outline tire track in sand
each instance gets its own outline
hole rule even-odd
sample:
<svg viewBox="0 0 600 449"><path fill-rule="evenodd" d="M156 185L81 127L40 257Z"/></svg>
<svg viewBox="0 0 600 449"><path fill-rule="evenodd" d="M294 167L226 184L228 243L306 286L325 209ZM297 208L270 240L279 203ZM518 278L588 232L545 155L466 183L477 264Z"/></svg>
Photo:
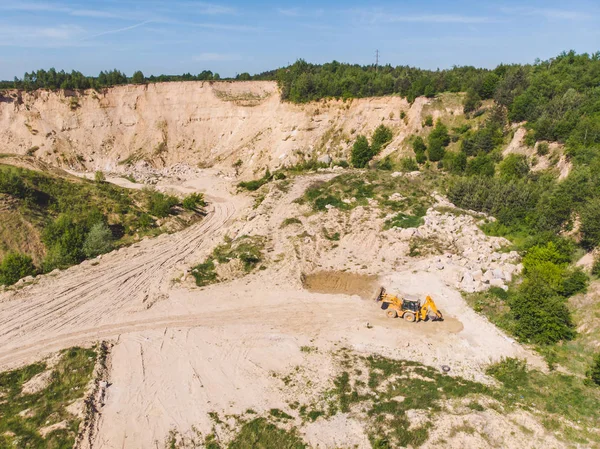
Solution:
<svg viewBox="0 0 600 449"><path fill-rule="evenodd" d="M100 264L94 266L89 262L71 268L54 277L45 275L36 285L12 295L0 303L0 367L12 365L26 361L24 354L31 356L49 349L57 350L95 334L103 336L102 330L104 326L118 328L119 333L127 330L118 323L135 321L132 316L146 309L157 299L166 294L173 269L199 251L213 246L236 211L232 202L217 201L211 203L206 217L199 223L179 232L143 241L104 256ZM107 332L112 336L116 332Z"/></svg>

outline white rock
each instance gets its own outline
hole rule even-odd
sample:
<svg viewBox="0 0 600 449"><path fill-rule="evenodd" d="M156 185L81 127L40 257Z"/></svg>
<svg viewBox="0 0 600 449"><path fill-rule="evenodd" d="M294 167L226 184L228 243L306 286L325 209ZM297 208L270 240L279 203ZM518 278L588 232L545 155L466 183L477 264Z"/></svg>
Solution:
<svg viewBox="0 0 600 449"><path fill-rule="evenodd" d="M405 228L400 231L400 237L403 239L410 239L416 232L417 231L416 228Z"/></svg>
<svg viewBox="0 0 600 449"><path fill-rule="evenodd" d="M492 270L492 274L495 280L496 279L502 279L504 278L504 274L502 270L498 268L496 268Z"/></svg>
<svg viewBox="0 0 600 449"><path fill-rule="evenodd" d="M502 288L505 286L502 280L500 279L491 279L489 283L491 287L498 287Z"/></svg>
<svg viewBox="0 0 600 449"><path fill-rule="evenodd" d="M326 155L320 156L317 160L317 161L325 164L329 164L332 162L332 158L327 153Z"/></svg>
<svg viewBox="0 0 600 449"><path fill-rule="evenodd" d="M475 270L470 273L474 280L479 281L481 281L483 278L483 273L481 269L476 269L478 270Z"/></svg>

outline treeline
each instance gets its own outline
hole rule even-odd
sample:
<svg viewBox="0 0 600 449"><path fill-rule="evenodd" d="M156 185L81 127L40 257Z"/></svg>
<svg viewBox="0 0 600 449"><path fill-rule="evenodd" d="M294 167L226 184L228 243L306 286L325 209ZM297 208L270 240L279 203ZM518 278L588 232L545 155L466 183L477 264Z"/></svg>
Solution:
<svg viewBox="0 0 600 449"><path fill-rule="evenodd" d="M474 87L481 98L491 98L503 73L514 70L516 66L500 66L493 71L469 66L434 71L405 66L393 67L389 65L378 67L346 64L335 61L320 65L308 63L302 59L292 65L280 69L276 72L276 77L282 91L282 99L300 103L326 98L358 98L374 96L397 95L405 97L412 102L418 96L432 97L441 92L462 92Z"/></svg>
<svg viewBox="0 0 600 449"><path fill-rule="evenodd" d="M131 77L116 69L108 71L101 71L97 77L87 76L78 71L66 72L52 68L46 71L42 69L30 73L26 72L22 78L15 77L14 81L0 81L0 89L21 89L29 91L39 89L55 90L59 89L80 90L94 88L104 88L127 84L137 84L179 81L206 81L221 80L220 75L209 70L203 71L197 75L186 73L182 75L165 75L145 77L141 71L135 71ZM240 74L236 79L240 79L251 78L249 74Z"/></svg>

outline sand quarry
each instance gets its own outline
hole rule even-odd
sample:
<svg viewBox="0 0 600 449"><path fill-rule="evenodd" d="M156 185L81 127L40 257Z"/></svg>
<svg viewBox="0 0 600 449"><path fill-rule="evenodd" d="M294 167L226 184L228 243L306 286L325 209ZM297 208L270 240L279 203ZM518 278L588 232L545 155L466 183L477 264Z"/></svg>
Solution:
<svg viewBox="0 0 600 449"><path fill-rule="evenodd" d="M234 417L251 409L261 415L274 408L289 411L290 401L309 402L330 387L340 368L335 354L342 349L361 355L377 354L396 359L417 361L440 370L443 365L450 367L450 374L490 384L484 368L503 357L519 357L540 368L545 364L534 354L514 341L466 305L459 289L479 290L490 285L477 277L477 270L499 267L495 251L503 242L484 236L473 217L453 218L430 209L420 233L437 232L452 240L443 256L409 257L409 236L397 229L381 232L382 220L377 211L359 206L346 216L334 209L312 215L295 202L312 182L334 178L335 170L293 177L286 192L271 186L258 208L252 195L237 192L232 170L217 167L180 169L175 175L165 172L153 181L160 190L181 193L204 192L209 203L205 219L182 231L145 240L68 269L38 277L32 284L0 294L0 370L5 370L48 357L65 348L107 340L111 348L94 421L79 446L98 448L162 448L171 431L176 431L184 448L187 434L215 432L214 412L235 427ZM211 131L204 136L213 140L192 156L181 146L176 146L177 126L193 128L176 115L159 130L150 119L136 116L142 110L158 113L159 107L142 107L141 101L152 101L165 85L151 86L131 100L140 87L117 88L100 98L83 98L80 112L70 112L62 100L46 93L25 100L37 108L1 114L6 125L1 140L22 152L36 143L42 159L54 164L61 154L49 149L52 144L66 153L95 128L121 125L114 138L95 136L89 140L86 167L71 166L74 170L103 168L127 170L115 162L119 142L121 159L134 153L141 139L167 139L171 148L159 164L169 166L210 154L228 167L239 157L275 164L286 147L291 158L294 139L286 139L288 134L314 141L315 136L291 127L278 128L282 109L313 124L323 113L343 123L341 112L351 106L281 106L269 84L252 97L230 92L209 103L234 131L252 125L239 147L229 153L234 137ZM509 417L491 411L471 411L460 417L451 414L439 416L424 447L438 447L443 435L446 447L562 447L533 417L523 412ZM265 269L208 287L196 288L188 269L205 259L226 235L233 238L247 234L267 237ZM315 448L370 447L365 426L345 413L297 425L304 442ZM444 314L445 322L410 323L388 318L370 298L382 284L388 291L422 297L430 294ZM389 120L398 120L389 112L410 107L399 99L355 101L345 127L375 128L382 114ZM274 122L267 137L281 143L267 155L249 143L263 116ZM352 228L335 245L319 236L324 225L331 230ZM413 115L398 141L419 123L425 99L410 106ZM291 390L282 379L300 369L309 383ZM449 431L467 418L486 436ZM132 189L142 186L110 175L107 180ZM302 225L280 226L287 217L300 217ZM19 131L26 121L40 131L30 135ZM111 115L103 115L112 101L124 105ZM181 142L197 142L190 131L181 131ZM505 259L503 267L518 269L518 260ZM186 90L193 86L174 83L172 89ZM227 430L216 428L218 436L226 440ZM208 95L206 85L196 95ZM476 272L473 278L465 277L465 271Z"/></svg>
<svg viewBox="0 0 600 449"><path fill-rule="evenodd" d="M344 240L332 252L316 241L306 241L304 254L295 254L280 223L300 206L292 203L315 178L330 178L332 173L297 177L286 194L274 190L256 211L248 194L235 194L230 180L208 169L179 182L164 178L162 188L184 192L205 191L210 202L205 220L183 231L146 240L61 272L40 277L34 284L0 296L0 368L5 369L50 356L60 349L104 340L113 344L109 357L108 382L91 436L92 447L113 448L159 447L173 429L184 435L193 429L208 433L213 427L209 412L235 416L251 409L260 413L275 408L286 410L291 393L280 378L302 366L312 382L309 389L292 392L296 400L309 399L328 386L339 370L333 353L342 347L360 354L380 354L392 358L414 360L438 368L448 364L452 374L489 383L484 373L486 365L505 356L526 358L539 366L539 360L469 308L462 297L450 270L433 269L439 258L414 260L399 252L392 268L376 255L388 251L374 229ZM250 233L269 236L269 252L283 259L245 277L200 289L186 273L191 265L203 259L224 236ZM443 322L410 323L388 319L369 297L382 284L390 290L419 296L432 295L447 319ZM337 417L319 420L300 429L306 442L315 447L371 447L361 424L347 417ZM478 418L506 443L519 447L514 426L502 416L486 412ZM549 437L529 418L537 432L529 437L540 442ZM369 266L356 276L350 269L352 265ZM315 217L318 226L327 217ZM457 435L457 445L466 436ZM317 348L309 353L303 347Z"/></svg>

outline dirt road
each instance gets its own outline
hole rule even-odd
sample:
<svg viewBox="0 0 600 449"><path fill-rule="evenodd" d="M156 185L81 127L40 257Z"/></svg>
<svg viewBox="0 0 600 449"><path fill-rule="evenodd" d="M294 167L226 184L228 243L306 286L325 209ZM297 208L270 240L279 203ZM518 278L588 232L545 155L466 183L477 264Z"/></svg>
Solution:
<svg viewBox="0 0 600 449"><path fill-rule="evenodd" d="M233 217L235 210L233 203L209 198L211 204L203 221L175 234L159 236L103 256L97 265L89 261L53 276L46 276L37 284L0 301L0 367L4 368L76 343L115 336L127 329L141 325L130 317L149 308L160 299L166 297L174 268L193 262L189 257L216 243L226 228L227 221Z"/></svg>

